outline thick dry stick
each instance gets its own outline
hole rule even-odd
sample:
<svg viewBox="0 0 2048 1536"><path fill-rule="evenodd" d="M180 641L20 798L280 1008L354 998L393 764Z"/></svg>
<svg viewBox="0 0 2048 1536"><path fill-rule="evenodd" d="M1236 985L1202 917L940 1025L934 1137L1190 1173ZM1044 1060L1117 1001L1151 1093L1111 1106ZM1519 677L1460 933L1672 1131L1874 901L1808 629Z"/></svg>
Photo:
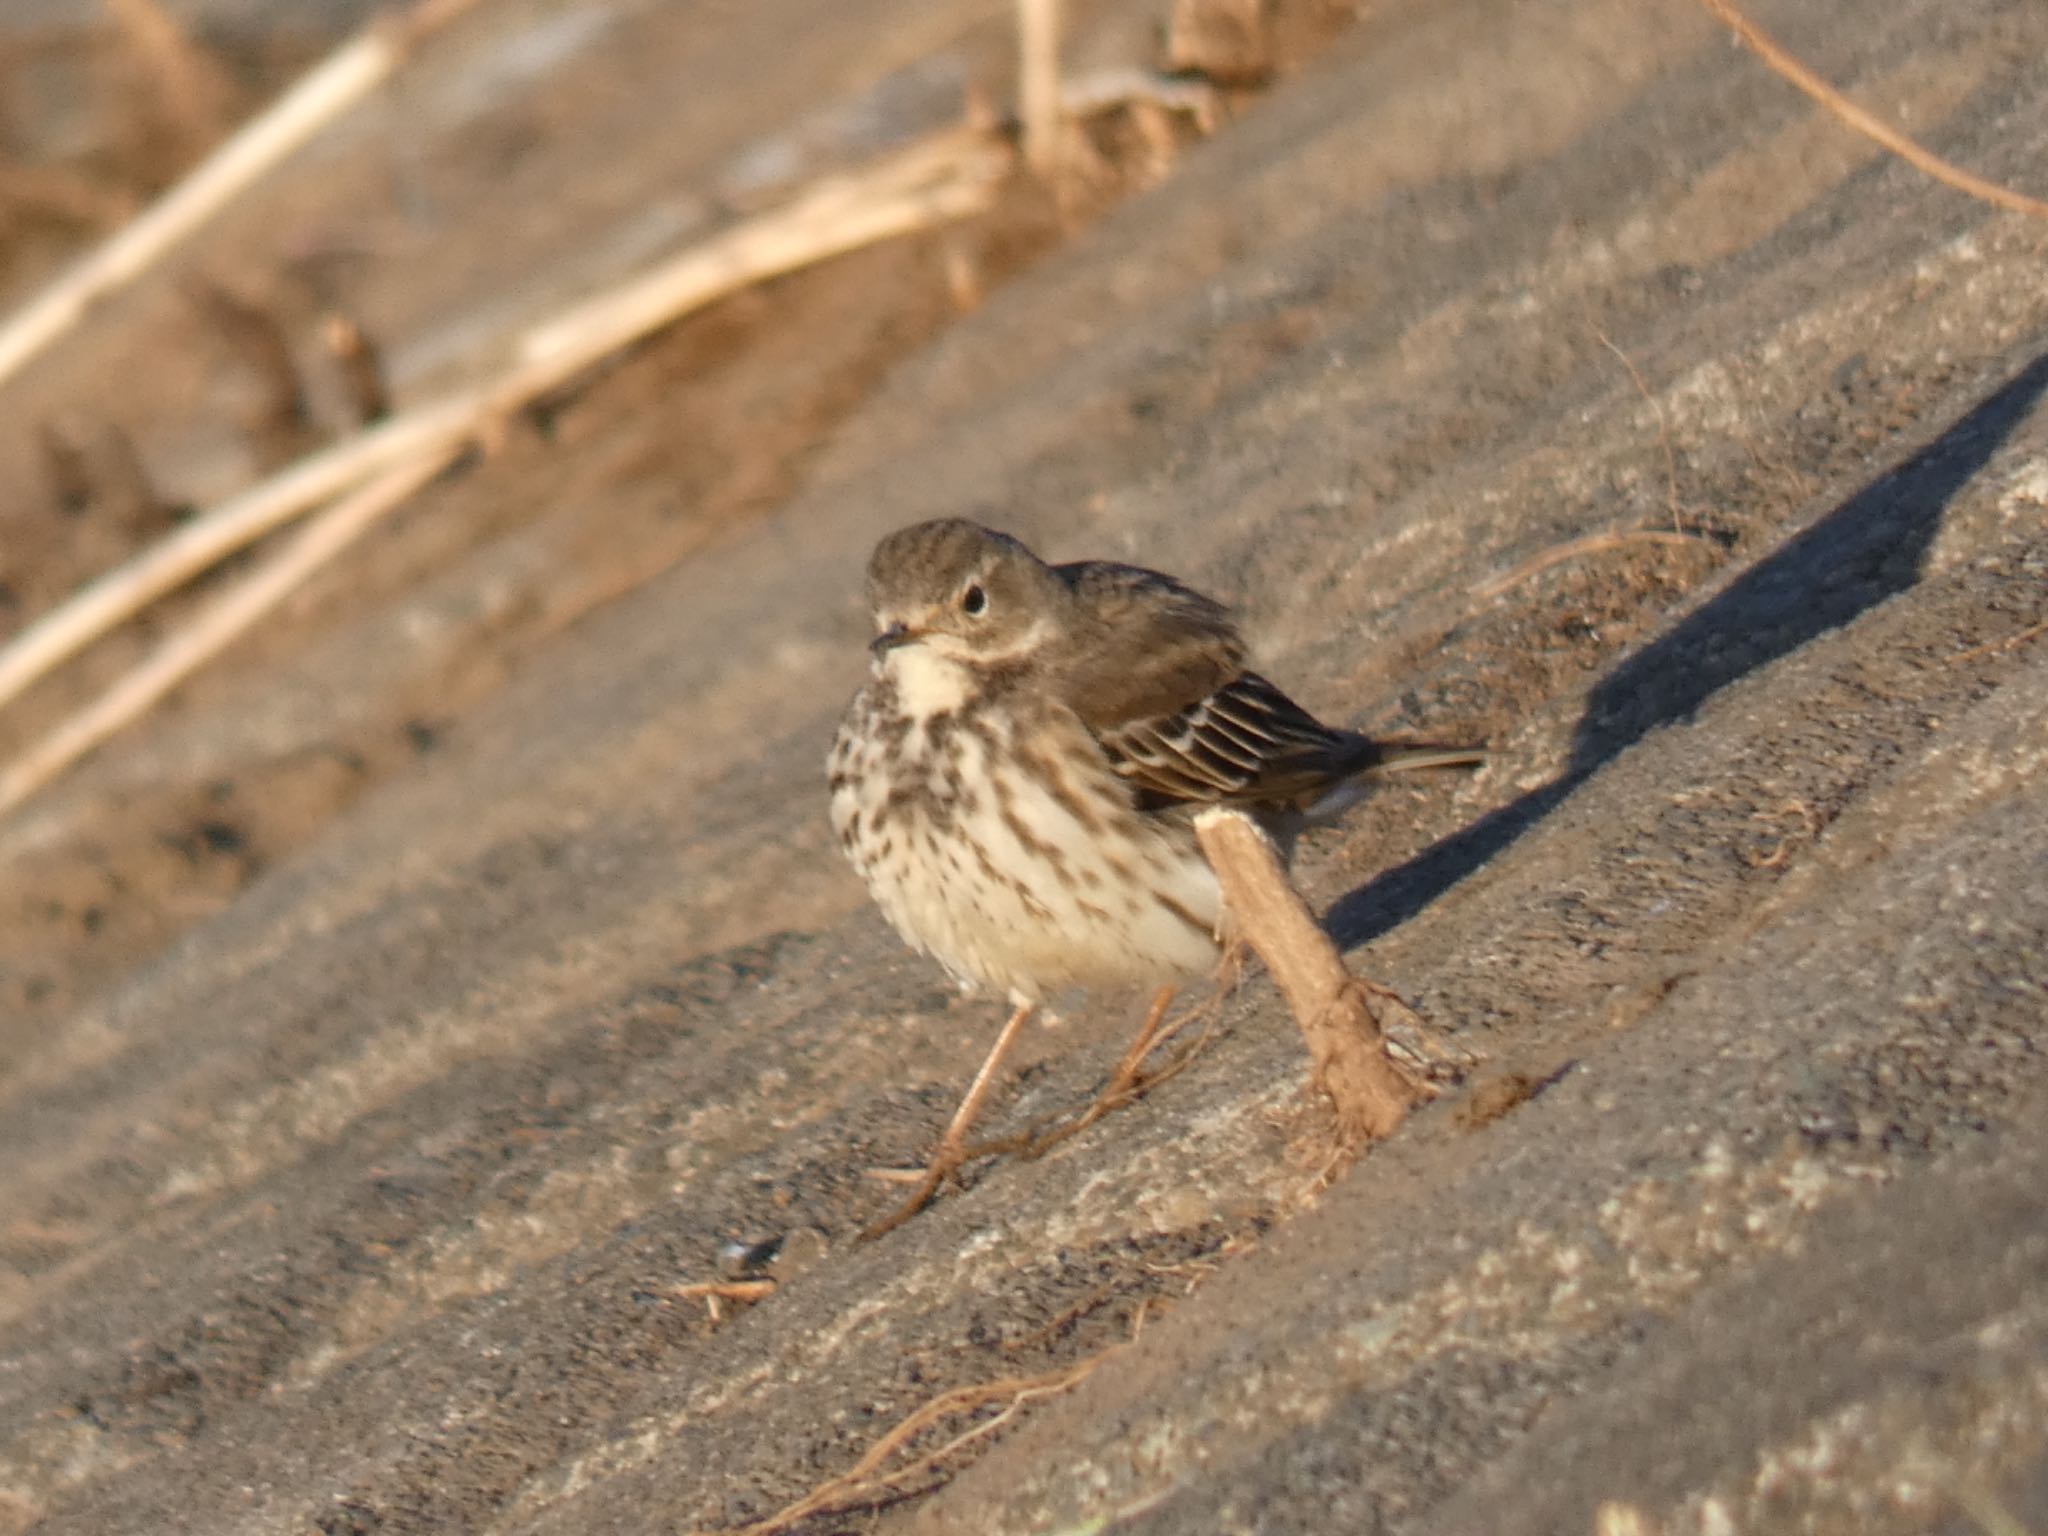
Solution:
<svg viewBox="0 0 2048 1536"><path fill-rule="evenodd" d="M1338 950L1292 886L1270 841L1241 811L1218 809L1203 812L1194 823L1202 849L1221 881L1225 904L1243 938L1258 952L1277 981L1305 1037L1314 1066L1314 1079L1333 1101L1340 1140L1352 1147L1391 1135L1421 1095L1391 1060L1366 990L1348 971Z"/></svg>
<svg viewBox="0 0 2048 1536"><path fill-rule="evenodd" d="M1699 0L1706 10L1726 25L1770 68L1843 122L1938 181L1999 207L2039 217L2048 217L2048 203L1977 176L1936 155L1847 98L1778 44L1729 0Z"/></svg>
<svg viewBox="0 0 2048 1536"><path fill-rule="evenodd" d="M795 202L716 236L620 289L590 300L531 332L520 345L521 360L495 381L413 408L294 463L279 474L199 515L130 562L100 576L0 647L0 706L107 631L214 564L353 485L423 456L444 458L490 433L503 418L646 332L742 287L868 244L987 208L1008 159L983 139L949 135L889 159L861 176L832 178Z"/></svg>
<svg viewBox="0 0 2048 1536"><path fill-rule="evenodd" d="M857 174L828 178L792 203L736 227L531 332L519 345L523 362L493 390L497 408L509 411L563 382L587 366L680 315L741 288L860 247L985 210L1008 167L1008 155L981 135L957 130L916 145Z"/></svg>
<svg viewBox="0 0 2048 1536"><path fill-rule="evenodd" d="M401 465L331 507L300 531L290 544L216 600L193 623L166 642L86 708L0 770L0 816L4 814L153 705L260 619L322 566L446 467L455 454L446 451Z"/></svg>
<svg viewBox="0 0 2048 1536"><path fill-rule="evenodd" d="M407 16L375 25L331 54L260 115L240 129L137 218L80 261L0 327L0 385L83 318L93 306L137 277L269 170L385 81L428 32L446 23L475 0L430 0Z"/></svg>

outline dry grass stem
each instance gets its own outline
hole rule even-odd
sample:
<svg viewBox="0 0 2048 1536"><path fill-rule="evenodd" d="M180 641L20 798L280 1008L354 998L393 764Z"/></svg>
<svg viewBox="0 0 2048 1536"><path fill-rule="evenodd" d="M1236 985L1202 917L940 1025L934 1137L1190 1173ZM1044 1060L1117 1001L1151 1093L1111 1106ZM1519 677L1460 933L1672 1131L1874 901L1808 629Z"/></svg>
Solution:
<svg viewBox="0 0 2048 1536"><path fill-rule="evenodd" d="M469 443L490 439L504 418L654 328L748 285L880 240L969 215L988 206L1009 161L1002 151L981 137L956 132L912 148L858 175L830 177L788 206L740 224L620 288L597 297L527 334L516 363L496 380L413 408L293 463L279 474L202 513L131 561L99 577L0 647L0 705L145 606L305 511L376 475L425 458L445 462Z"/></svg>
<svg viewBox="0 0 2048 1536"><path fill-rule="evenodd" d="M1351 1149L1392 1134L1419 1097L1417 1088L1389 1057L1369 989L1349 973L1339 952L1292 886L1271 843L1241 811L1214 808L1199 815L1194 824L1204 853L1218 874L1226 904L1240 933L1267 963L1302 1030L1314 1064L1314 1079L1334 1105L1339 1142Z"/></svg>
<svg viewBox="0 0 2048 1536"><path fill-rule="evenodd" d="M372 26L327 57L260 115L246 124L147 209L0 325L0 385L82 320L94 306L153 267L166 254L290 154L385 81L425 35L474 4L476 0L430 0L410 14Z"/></svg>
<svg viewBox="0 0 2048 1536"><path fill-rule="evenodd" d="M992 204L995 187L1008 169L1008 156L984 136L962 129L940 134L856 172L825 177L791 203L732 228L613 291L586 302L526 335L519 348L521 364L492 391L499 410L513 409L659 326L733 291L861 247L984 211Z"/></svg>
<svg viewBox="0 0 2048 1536"><path fill-rule="evenodd" d="M476 402L464 398L387 422L369 432L301 459L275 476L193 518L125 564L96 578L0 647L0 705L13 698L54 667L161 596L320 503L372 477L462 442L461 425L475 417Z"/></svg>
<svg viewBox="0 0 2048 1536"><path fill-rule="evenodd" d="M1601 344L1620 361L1633 383L1639 395L1650 407L1657 421L1659 438L1665 462L1667 489L1667 503L1674 531L1684 532L1684 522L1679 498L1676 452L1663 403L1652 394L1635 362L1596 325L1593 332Z"/></svg>
<svg viewBox="0 0 2048 1536"><path fill-rule="evenodd" d="M1708 11L1733 30L1761 61L1845 124L1942 183L1998 207L2039 217L2048 217L2048 203L1977 176L1941 158L1845 97L1777 43L1729 0L1699 0Z"/></svg>
<svg viewBox="0 0 2048 1536"><path fill-rule="evenodd" d="M877 1182L909 1186L922 1183L928 1172L924 1168L868 1167L862 1171L862 1176ZM985 1147L975 1146L969 1155L978 1156L985 1152Z"/></svg>
<svg viewBox="0 0 2048 1536"><path fill-rule="evenodd" d="M674 1295L683 1299L714 1297L732 1300L753 1301L764 1299L776 1290L777 1282L772 1279L703 1282L680 1285L674 1288Z"/></svg>
<svg viewBox="0 0 2048 1536"><path fill-rule="evenodd" d="M911 1484L927 1476L964 1448L997 1432L1025 1403L1067 1391L1087 1377L1114 1349L1040 1376L1007 1378L955 1389L932 1399L894 1426L846 1473L825 1482L779 1512L755 1522L717 1532L697 1532L693 1536L774 1536L819 1513L848 1511L899 1496ZM1006 1404L1000 1413L973 1426L891 1473L879 1470L917 1438L948 1418L975 1412L999 1401Z"/></svg>
<svg viewBox="0 0 2048 1536"><path fill-rule="evenodd" d="M1696 533L1664 530L1620 530L1589 535L1554 546L1475 588L1475 596L1483 602L1495 599L1551 567L1585 555L1646 543L1682 548L1696 547L1703 536Z"/></svg>
<svg viewBox="0 0 2048 1536"><path fill-rule="evenodd" d="M1040 176L1052 177L1057 173L1062 155L1065 118L1060 85L1060 0L1018 0L1019 106L1025 160Z"/></svg>
<svg viewBox="0 0 2048 1536"><path fill-rule="evenodd" d="M170 637L112 687L0 770L0 814L6 813L106 739L142 714L248 629L326 563L443 470L456 455L445 449L398 466L321 513L270 559L209 605L191 624Z"/></svg>

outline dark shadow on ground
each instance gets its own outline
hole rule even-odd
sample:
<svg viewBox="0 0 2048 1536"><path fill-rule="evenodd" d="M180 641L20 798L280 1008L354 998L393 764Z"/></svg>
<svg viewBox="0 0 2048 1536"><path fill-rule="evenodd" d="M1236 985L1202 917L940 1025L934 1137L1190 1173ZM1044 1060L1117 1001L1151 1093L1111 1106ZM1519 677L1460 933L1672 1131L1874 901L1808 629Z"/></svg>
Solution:
<svg viewBox="0 0 2048 1536"><path fill-rule="evenodd" d="M1325 925L1343 948L1354 948L1408 920L1458 881L1506 849L1604 764L1657 727L1688 718L1718 690L1914 585L1947 506L2048 391L2048 355L2038 358L1917 455L1879 477L1655 641L1626 659L1594 690L1577 733L1571 764L1562 775L1346 895L1332 907Z"/></svg>

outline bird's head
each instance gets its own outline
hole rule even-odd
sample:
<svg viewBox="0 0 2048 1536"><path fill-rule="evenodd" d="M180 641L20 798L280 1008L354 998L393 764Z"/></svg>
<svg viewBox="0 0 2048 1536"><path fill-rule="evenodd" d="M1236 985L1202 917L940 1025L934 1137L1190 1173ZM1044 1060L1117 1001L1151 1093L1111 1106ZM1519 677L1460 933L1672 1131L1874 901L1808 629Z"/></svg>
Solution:
<svg viewBox="0 0 2048 1536"><path fill-rule="evenodd" d="M879 659L908 646L966 666L992 666L1022 658L1057 633L1072 595L1056 573L1016 539L964 519L942 519L910 526L888 535L876 546L868 567L867 594L878 632L870 647Z"/></svg>

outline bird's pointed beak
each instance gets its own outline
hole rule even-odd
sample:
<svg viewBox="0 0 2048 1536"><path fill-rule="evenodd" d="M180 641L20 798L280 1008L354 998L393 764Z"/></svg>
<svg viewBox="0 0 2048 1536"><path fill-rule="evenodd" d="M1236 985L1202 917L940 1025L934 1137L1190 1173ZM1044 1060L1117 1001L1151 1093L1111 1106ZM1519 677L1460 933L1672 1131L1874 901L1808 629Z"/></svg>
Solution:
<svg viewBox="0 0 2048 1536"><path fill-rule="evenodd" d="M869 647L872 654L878 658L899 647L913 643L921 637L922 632L913 629L900 622L891 624L872 640Z"/></svg>

